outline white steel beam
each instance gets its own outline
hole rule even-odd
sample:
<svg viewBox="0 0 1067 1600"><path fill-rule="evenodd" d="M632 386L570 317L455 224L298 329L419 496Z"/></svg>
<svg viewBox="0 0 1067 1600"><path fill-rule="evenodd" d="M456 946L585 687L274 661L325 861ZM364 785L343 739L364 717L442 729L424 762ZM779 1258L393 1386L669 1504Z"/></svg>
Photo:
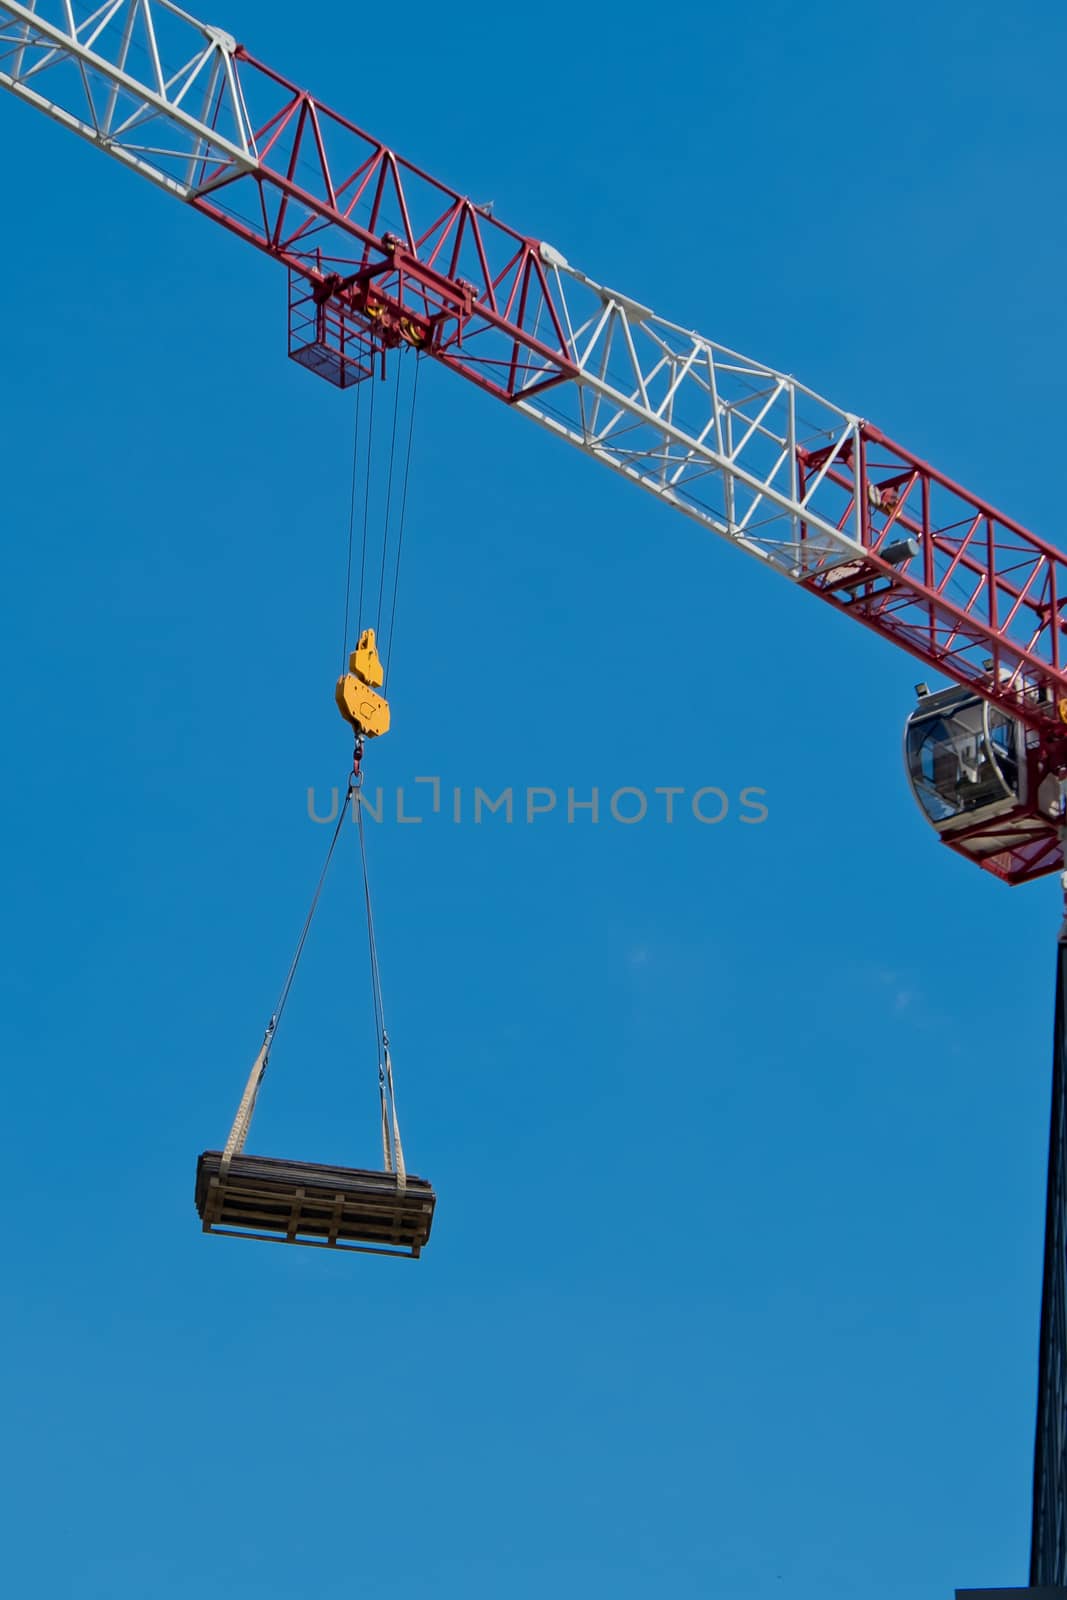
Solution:
<svg viewBox="0 0 1067 1600"><path fill-rule="evenodd" d="M167 0L109 0L95 7L73 0L35 0L32 4L0 3L0 85L178 197L189 200L207 176L254 170L257 156L233 56L235 41L222 31L200 23Z"/></svg>

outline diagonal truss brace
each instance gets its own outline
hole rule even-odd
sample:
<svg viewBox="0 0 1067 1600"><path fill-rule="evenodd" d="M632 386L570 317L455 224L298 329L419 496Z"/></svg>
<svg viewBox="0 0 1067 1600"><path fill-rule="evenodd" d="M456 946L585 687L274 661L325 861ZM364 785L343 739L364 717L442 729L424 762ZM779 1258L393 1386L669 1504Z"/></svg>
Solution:
<svg viewBox="0 0 1067 1600"><path fill-rule="evenodd" d="M257 164L257 153L234 62L235 40L220 30L203 25L164 0L109 0L94 8L74 5L73 0L56 0L55 4L0 5L0 84L179 198L189 200L196 192L197 174L208 164L250 172ZM158 22L183 24L188 52L164 65Z"/></svg>

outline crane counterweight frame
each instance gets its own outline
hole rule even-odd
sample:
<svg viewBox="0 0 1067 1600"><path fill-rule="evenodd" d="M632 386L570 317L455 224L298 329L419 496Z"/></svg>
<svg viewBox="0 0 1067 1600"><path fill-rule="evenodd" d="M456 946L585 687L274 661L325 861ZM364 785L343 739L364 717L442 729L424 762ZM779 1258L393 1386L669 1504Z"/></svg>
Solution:
<svg viewBox="0 0 1067 1600"><path fill-rule="evenodd" d="M0 84L288 267L291 357L342 388L375 376L389 348L412 345L942 673L1012 713L1030 730L1044 772L1067 774L1067 675L1062 658L1067 562L1061 552L994 509L851 412L834 405L790 376L667 320L573 267L555 248L521 233L402 157L253 57L225 31L199 22L169 0L0 1ZM1035 859L1014 862L1009 854L990 868L1011 882L1034 874ZM1042 872L1060 864L1057 843L1040 857Z"/></svg>

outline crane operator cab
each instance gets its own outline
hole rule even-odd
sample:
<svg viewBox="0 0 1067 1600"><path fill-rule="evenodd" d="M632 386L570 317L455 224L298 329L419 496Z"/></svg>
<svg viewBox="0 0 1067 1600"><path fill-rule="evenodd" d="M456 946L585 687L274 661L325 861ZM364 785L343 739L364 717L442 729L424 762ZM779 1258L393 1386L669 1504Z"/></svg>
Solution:
<svg viewBox="0 0 1067 1600"><path fill-rule="evenodd" d="M905 758L910 788L928 820L949 846L1012 883L1061 867L1060 838L1065 819L1061 779L1040 773L1036 738L1028 735L1025 725L972 689L954 686L932 694L921 684L918 703L905 724Z"/></svg>

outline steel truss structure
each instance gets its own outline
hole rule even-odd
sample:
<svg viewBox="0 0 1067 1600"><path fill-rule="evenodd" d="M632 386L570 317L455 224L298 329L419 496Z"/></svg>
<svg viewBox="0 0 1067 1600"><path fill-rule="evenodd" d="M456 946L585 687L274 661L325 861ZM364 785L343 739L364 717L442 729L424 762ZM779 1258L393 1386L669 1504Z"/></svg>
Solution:
<svg viewBox="0 0 1067 1600"><path fill-rule="evenodd" d="M1040 772L1067 774L1067 668L1061 659L1067 567L1062 554L855 416L775 369L674 324L579 271L551 246L523 235L410 163L256 59L223 30L202 24L168 0L0 1L0 84L286 266L290 274L290 355L341 388L370 377L389 349L411 346L445 365L942 673L1009 710L1029 727ZM1060 865L1059 840L1052 831L1020 856L1011 845L984 865L1013 882Z"/></svg>

